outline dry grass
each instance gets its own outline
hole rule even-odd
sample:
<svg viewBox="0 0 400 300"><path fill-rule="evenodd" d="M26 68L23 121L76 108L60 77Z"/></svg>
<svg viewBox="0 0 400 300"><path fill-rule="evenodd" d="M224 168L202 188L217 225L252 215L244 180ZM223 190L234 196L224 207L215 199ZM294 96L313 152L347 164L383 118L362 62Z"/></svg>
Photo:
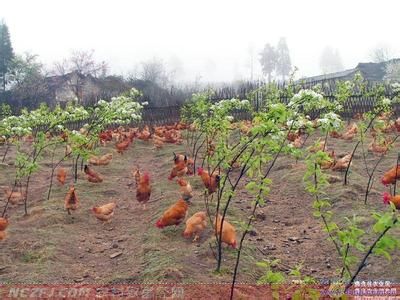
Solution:
<svg viewBox="0 0 400 300"><path fill-rule="evenodd" d="M115 152L110 166L94 167L105 179L102 184L93 184L86 181L82 171L75 186L82 206L69 217L64 210L62 202L69 185L61 186L55 182L50 200L46 201L50 170L50 154L45 158L41 170L33 179L29 197L29 217L23 217L23 206L10 207L9 238L1 243L0 266L8 266L0 272L0 282L71 282L75 280L86 282L129 282L136 281L159 282L203 282L230 281L232 273L236 252L229 248L225 248L223 266L219 274L214 273L215 261L210 245L214 245L215 240L210 224L198 243L193 243L182 236L184 225L161 230L153 226L163 211L180 198L177 182L167 180L172 164L172 151L179 153L185 151L184 146L168 145L156 151L151 143L135 141L133 146L122 156ZM312 201L304 189L302 181L304 166L301 162L280 158L272 175L273 182L271 195L268 203L263 209L266 220L257 220L254 225L257 236L248 236L240 265L239 281L255 282L262 272L254 264L263 258L279 258L285 266L292 267L303 261L305 265L303 272L320 278L332 276L339 265L334 249L311 212ZM365 230L370 230L372 210L382 211L384 207L379 197L384 188L377 182L371 193L368 205L363 205L363 188L367 184L360 150L356 156L350 177L350 185L344 187L341 181L331 185L328 195L331 200L336 222L341 223L344 216L359 215ZM145 212L136 201L131 170L137 166L150 172L153 188L151 200ZM400 280L399 255L394 255L392 263L380 258L372 258L362 277ZM228 219L231 223L246 220L250 213L251 199L241 188L232 204ZM90 212L91 206L104 204L116 200L117 207L111 224L102 225ZM188 178L196 192L189 209L189 215L204 209L203 186L198 176ZM334 147L338 154L350 152L355 143L329 139L327 147ZM0 185L8 185L12 182L13 166L0 165ZM377 171L377 176L394 163L397 154L393 150ZM112 151L112 145L100 149L100 155ZM367 162L372 163L377 157L367 153ZM301 243L287 241L294 236L301 239ZM66 162L62 165L70 170L72 162ZM110 254L122 252L120 256L111 259ZM333 176L342 178L343 174L328 172ZM7 162L13 162L13 150ZM63 149L59 149L58 156L62 153ZM327 260L332 267L327 267Z"/></svg>

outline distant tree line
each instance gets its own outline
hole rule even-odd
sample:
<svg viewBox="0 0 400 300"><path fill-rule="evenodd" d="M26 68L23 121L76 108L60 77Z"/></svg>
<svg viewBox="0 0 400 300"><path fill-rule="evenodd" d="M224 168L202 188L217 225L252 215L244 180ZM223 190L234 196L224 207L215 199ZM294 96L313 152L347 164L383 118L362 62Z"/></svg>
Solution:
<svg viewBox="0 0 400 300"><path fill-rule="evenodd" d="M8 28L3 20L0 25L0 114L3 112L8 113L10 109L3 105L8 104L14 112L18 112L22 107L37 108L42 101L51 106L61 102L63 106L68 101L74 101L87 105L92 105L100 99L108 100L134 87L140 90L143 94L142 101L148 102L150 107L163 107L180 105L194 93L209 88L216 88L222 96L226 90L228 95L235 89L234 84L228 84L223 87L213 84L209 86L202 86L197 80L191 84L178 84L179 78L183 74L181 62L177 57L172 64L168 65L158 58L153 58L142 62L133 67L133 71L129 75L125 76L110 74L107 63L96 59L93 51L72 51L70 56L54 64L52 68L48 69L40 62L38 56L29 53L19 54L14 53ZM286 39L282 36L275 47L267 42L260 54L259 59L263 73L266 77L268 82L274 81L285 82L293 69L289 50ZM326 46L320 58L320 66L323 73L335 72L344 69L338 50ZM385 79L392 82L400 79L400 62L395 60L388 65ZM387 48L378 47L371 52L371 58L378 62L388 60L392 56ZM240 82L236 83L240 86Z"/></svg>
<svg viewBox="0 0 400 300"><path fill-rule="evenodd" d="M0 111L8 111L3 104L8 104L15 113L24 107L31 108L37 108L42 101L53 107L60 100L55 98L56 91L63 95L70 95L70 99L63 99L69 101L74 101L89 105L96 103L100 99L108 100L134 87L140 90L143 95L142 100L149 102L150 107L172 106L179 105L189 98L196 89L193 85L177 85L174 80L175 76L181 71L178 66L171 70L167 70L165 63L160 59L155 58L139 63L128 76L113 75L108 73L109 68L106 62L96 60L93 50L89 51L72 51L70 56L56 63L48 70L39 60L38 56L29 53L15 54L12 45L8 27L3 20L0 25ZM83 92L85 85L90 85L93 91L88 94Z"/></svg>

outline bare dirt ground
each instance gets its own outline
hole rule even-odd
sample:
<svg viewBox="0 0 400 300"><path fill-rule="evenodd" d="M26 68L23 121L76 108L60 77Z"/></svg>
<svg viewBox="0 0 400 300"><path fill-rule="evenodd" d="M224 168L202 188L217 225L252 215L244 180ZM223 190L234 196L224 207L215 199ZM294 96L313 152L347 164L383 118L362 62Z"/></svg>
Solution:
<svg viewBox="0 0 400 300"><path fill-rule="evenodd" d="M222 273L214 273L216 262L210 247L215 242L210 225L198 242L193 243L182 236L184 225L160 230L153 225L166 208L179 199L179 190L175 181L169 181L167 177L172 166L172 152L185 152L185 146L167 145L161 150L155 150L151 143L137 141L121 156L115 152L111 165L94 168L106 178L102 184L93 184L86 181L83 172L75 186L82 206L70 216L64 211L63 200L69 185L60 186L56 181L50 200L46 201L50 174L50 155L45 159L40 172L33 177L28 198L29 216L24 216L23 204L9 208L10 224L8 230L9 237L0 243L0 283L110 283L151 282L210 283L230 281L235 260L235 250L225 247ZM283 156L278 161L271 176L273 183L268 203L259 210L254 232L247 237L241 259L238 282L255 283L264 271L255 264L264 258L277 258L282 261L276 269L286 273L300 263L304 265L302 273L321 279L334 277L340 265L335 249L323 230L319 220L312 216L312 199L304 190L303 177L305 165ZM386 189L379 183L382 173L396 163L398 144L392 149L376 172L376 179L367 206L364 205L364 192L367 180L360 149L356 154L347 187L342 184L343 173L328 171L334 183L330 186L328 196L332 201L332 209L335 213L334 218L341 225L344 216L351 217L355 214L359 215L366 230L371 232L371 210L382 211L388 208L382 204L382 192ZM389 262L383 257L370 259L360 278L400 281L400 256L397 252ZM150 172L153 191L146 212L142 210L136 199L131 169L137 165ZM245 220L250 215L251 201L242 188L228 214L228 220L233 221ZM111 200L116 201L117 207L111 223L104 225L91 214L90 207L105 204ZM204 209L203 188L199 176L188 178L196 192L189 209L189 215ZM0 186L12 185L14 150L0 167ZM349 153L355 142L328 139L328 148L333 148L337 154ZM370 165L379 158L368 152L367 161ZM100 149L101 154L112 151L113 145ZM62 166L70 169L72 162L66 162ZM2 196L0 207L5 205ZM69 172L68 182L73 182Z"/></svg>

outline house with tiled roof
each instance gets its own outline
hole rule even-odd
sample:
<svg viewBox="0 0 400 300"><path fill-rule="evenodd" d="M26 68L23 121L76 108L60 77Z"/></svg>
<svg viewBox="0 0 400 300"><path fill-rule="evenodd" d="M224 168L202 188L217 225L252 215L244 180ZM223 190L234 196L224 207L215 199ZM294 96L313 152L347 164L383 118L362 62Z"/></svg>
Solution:
<svg viewBox="0 0 400 300"><path fill-rule="evenodd" d="M379 82L384 80L386 70L386 66L391 63L395 63L400 62L400 59L393 59L388 61L379 63L359 63L355 68L346 70L340 72L336 72L322 75L314 76L301 79L301 81L306 82L314 82L336 80L348 80L353 79L355 74L359 72L365 80L373 82Z"/></svg>

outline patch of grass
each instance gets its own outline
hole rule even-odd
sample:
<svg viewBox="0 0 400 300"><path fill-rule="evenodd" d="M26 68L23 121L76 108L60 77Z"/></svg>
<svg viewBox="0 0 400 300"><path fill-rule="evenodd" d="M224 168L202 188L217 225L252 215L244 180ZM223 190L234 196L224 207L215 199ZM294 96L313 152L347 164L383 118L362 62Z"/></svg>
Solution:
<svg viewBox="0 0 400 300"><path fill-rule="evenodd" d="M212 271L212 274L215 276L224 277L224 275L231 275L232 271L231 269L225 267L221 267L219 271L216 270Z"/></svg>
<svg viewBox="0 0 400 300"><path fill-rule="evenodd" d="M147 249L143 256L144 262L142 266L144 270L141 275L141 276L144 281L159 282L165 280L165 271L172 266L175 265L171 255L167 255L164 251L155 248L153 249Z"/></svg>
<svg viewBox="0 0 400 300"><path fill-rule="evenodd" d="M39 261L43 258L42 253L37 252L35 251L29 250L22 254L21 260L24 262L29 263L34 263Z"/></svg>
<svg viewBox="0 0 400 300"><path fill-rule="evenodd" d="M29 249L24 251L21 256L21 261L26 263L41 264L45 262L52 257L54 251L54 247L50 246L41 249L33 250Z"/></svg>

